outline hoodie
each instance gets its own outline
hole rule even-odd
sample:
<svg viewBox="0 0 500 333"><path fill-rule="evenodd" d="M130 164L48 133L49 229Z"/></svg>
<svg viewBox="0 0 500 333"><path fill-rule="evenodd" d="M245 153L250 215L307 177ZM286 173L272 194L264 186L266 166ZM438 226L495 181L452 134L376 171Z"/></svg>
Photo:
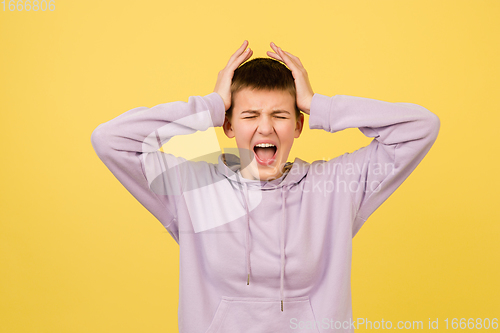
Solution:
<svg viewBox="0 0 500 333"><path fill-rule="evenodd" d="M310 110L309 127L334 133L347 128L358 128L364 135L373 139L367 146L328 160L319 160L309 163L299 158L287 163L282 177L271 181L251 180L241 176L239 155L225 150L190 159L165 152L161 149L175 136L212 131L224 123L225 109L222 98L215 92L205 96L190 96L187 103L180 101L132 109L100 125L92 132L91 141L96 154L119 181L165 228L179 245L180 259L178 325L181 333L267 332L327 332L334 329L340 332L354 332L355 321L352 315L350 275L351 271L352 239L369 217L405 180L425 156L437 138L440 126L439 118L424 107L410 103L392 103L373 99L343 95L327 96L314 93ZM209 162L210 156L218 159Z"/></svg>

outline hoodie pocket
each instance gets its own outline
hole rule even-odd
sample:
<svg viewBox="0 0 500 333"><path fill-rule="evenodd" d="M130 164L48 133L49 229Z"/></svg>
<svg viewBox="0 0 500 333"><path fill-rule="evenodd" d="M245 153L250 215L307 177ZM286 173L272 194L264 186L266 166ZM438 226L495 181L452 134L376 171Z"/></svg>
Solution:
<svg viewBox="0 0 500 333"><path fill-rule="evenodd" d="M320 323L316 321L312 309L308 295L303 297L285 298L283 302L283 313L281 310L281 301L273 298L222 297L211 324L205 333L232 333L236 332L253 333L282 332L319 332L318 327Z"/></svg>

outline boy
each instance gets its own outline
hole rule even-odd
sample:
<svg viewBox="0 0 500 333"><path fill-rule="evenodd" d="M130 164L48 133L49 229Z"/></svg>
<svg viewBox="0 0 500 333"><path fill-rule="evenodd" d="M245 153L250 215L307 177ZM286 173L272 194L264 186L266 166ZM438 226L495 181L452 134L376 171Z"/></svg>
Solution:
<svg viewBox="0 0 500 333"><path fill-rule="evenodd" d="M313 93L307 74L299 59L271 43L270 59L255 59L241 65L253 55L246 40L219 74L214 92L206 96L191 96L188 102L175 102L133 109L97 127L92 134L92 144L99 157L116 177L165 227L180 246L179 332L284 332L295 331L320 332L333 330L353 332L350 281L352 238L371 214L394 192L416 167L436 140L440 125L438 117L419 105L408 103L392 103L365 98L340 95L330 97ZM309 114L309 128L336 132L353 126L372 139L370 145L327 161L316 161L310 164L298 158L292 163L286 161L294 139L299 137L303 127L304 117L299 110ZM189 161L158 150L175 135L184 135L222 125L227 136L236 140L240 156L221 153L217 164Z"/></svg>

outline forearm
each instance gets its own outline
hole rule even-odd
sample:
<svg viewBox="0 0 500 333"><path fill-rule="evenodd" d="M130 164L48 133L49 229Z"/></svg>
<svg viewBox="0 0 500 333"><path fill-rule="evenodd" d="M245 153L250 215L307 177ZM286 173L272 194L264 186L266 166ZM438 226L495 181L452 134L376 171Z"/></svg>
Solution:
<svg viewBox="0 0 500 333"><path fill-rule="evenodd" d="M179 237L176 223L177 203L182 193L182 185L181 168L177 167L184 160L157 150L175 135L189 134L201 130L205 130L211 126L221 126L224 118L224 107L221 97L214 93L203 97L199 96L190 97L188 102L175 102L158 105L149 109L145 107L136 108L128 111L111 120L100 125L92 132L91 141L94 149L101 160L112 173L129 192L150 212L158 219L178 242Z"/></svg>
<svg viewBox="0 0 500 333"><path fill-rule="evenodd" d="M176 135L183 135L205 130L211 127L222 126L225 112L223 102L220 96L214 93L204 96L190 96L188 102L172 102L157 105L151 108L141 107L132 109L98 126L92 133L91 140L97 155L103 155L123 151L143 153L156 151L171 138Z"/></svg>
<svg viewBox="0 0 500 333"><path fill-rule="evenodd" d="M440 120L436 115L419 105L407 103L391 103L373 99L341 95L331 97L315 94L312 101L309 125L311 129L323 129L332 133L348 128L358 128L365 136L374 138L368 146L360 148L351 153L346 153L328 162L338 167L332 177L339 175L349 187L349 192L352 197L352 203L356 216L353 222L353 236L366 220L404 181L413 171L429 151L437 137L440 125Z"/></svg>
<svg viewBox="0 0 500 333"><path fill-rule="evenodd" d="M311 103L311 112L309 120L310 129L323 129L332 133L348 128L359 128L362 133L369 137L374 137L380 142L387 145L417 140L424 138L435 141L440 125L439 118L433 113L421 106L409 103L392 103L373 99L343 95L336 95L331 97L315 94Z"/></svg>

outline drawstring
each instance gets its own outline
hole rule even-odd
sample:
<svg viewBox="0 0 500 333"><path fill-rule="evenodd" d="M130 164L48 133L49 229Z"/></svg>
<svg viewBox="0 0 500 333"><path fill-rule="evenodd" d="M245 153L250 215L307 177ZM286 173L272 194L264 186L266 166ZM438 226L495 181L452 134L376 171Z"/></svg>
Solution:
<svg viewBox="0 0 500 333"><path fill-rule="evenodd" d="M285 233L286 211L286 193L283 185L282 192L282 208L283 218L280 224L280 296L281 310L283 313L284 287L284 278L285 256ZM247 185L244 181L243 184L245 189L244 193L244 197L247 220L246 235L245 244L246 267L247 273L247 285L249 285L251 269L250 260L250 227L249 208L248 189Z"/></svg>
<svg viewBox="0 0 500 333"><path fill-rule="evenodd" d="M285 233L286 211L285 209L286 205L286 197L284 189L286 187L283 187L281 193L282 191L282 206L283 218L281 221L281 238L280 242L281 248L280 250L281 254L280 265L281 263L280 284L280 290L281 308L282 313L283 311L283 306L284 282L284 278L285 256L285 248L284 244L285 240Z"/></svg>
<svg viewBox="0 0 500 333"><path fill-rule="evenodd" d="M250 262L250 248L249 250L250 244L250 238L249 231L250 227L249 214L248 190L247 185L246 183L243 183L245 188L244 197L245 195L245 204L247 220L246 237L246 244L245 246L246 250L247 280L247 285L249 285L251 267Z"/></svg>

